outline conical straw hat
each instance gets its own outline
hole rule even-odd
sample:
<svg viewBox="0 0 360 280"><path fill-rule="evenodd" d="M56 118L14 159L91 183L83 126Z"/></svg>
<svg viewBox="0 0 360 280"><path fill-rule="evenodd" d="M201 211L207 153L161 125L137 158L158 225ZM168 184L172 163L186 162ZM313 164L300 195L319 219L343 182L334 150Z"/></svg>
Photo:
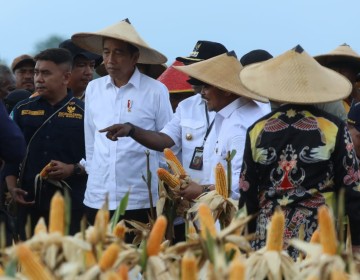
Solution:
<svg viewBox="0 0 360 280"><path fill-rule="evenodd" d="M183 72L191 77L218 88L222 90L230 92L240 96L242 96L262 102L268 102L268 99L264 98L253 93L246 89L242 84L239 78L240 71L243 67L237 59L235 54L232 50L232 52L225 53L209 59L186 66L174 66L174 68Z"/></svg>
<svg viewBox="0 0 360 280"><path fill-rule="evenodd" d="M343 44L338 47L327 54L319 55L314 57L321 65L326 66L327 66L332 63L341 62L348 63L354 67L359 71L360 71L360 58L359 54L354 51L349 45L345 44Z"/></svg>
<svg viewBox="0 0 360 280"><path fill-rule="evenodd" d="M140 51L140 55L138 63L147 64L161 64L166 63L167 59L164 55L157 51L151 48L140 36L135 29L129 22L127 19L118 23L105 28L97 32L91 33L77 33L72 36L71 39L74 43L84 49L100 55L102 54L103 46L103 39L104 37L121 40L129 43L137 47Z"/></svg>
<svg viewBox="0 0 360 280"><path fill-rule="evenodd" d="M274 101L286 103L311 104L329 102L343 99L349 95L352 89L350 81L340 74L328 68L321 66L314 58L309 55L299 45L279 56L264 62L258 63L245 67L240 73L240 78L242 82L247 88L255 93Z"/></svg>

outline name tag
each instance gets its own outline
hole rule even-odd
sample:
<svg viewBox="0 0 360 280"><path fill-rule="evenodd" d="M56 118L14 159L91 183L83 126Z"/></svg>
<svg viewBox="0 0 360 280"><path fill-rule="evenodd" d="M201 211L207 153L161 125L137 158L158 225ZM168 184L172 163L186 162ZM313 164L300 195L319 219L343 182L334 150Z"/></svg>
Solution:
<svg viewBox="0 0 360 280"><path fill-rule="evenodd" d="M45 114L45 111L43 110L31 111L33 110L22 110L21 113L21 115L27 115L40 116Z"/></svg>

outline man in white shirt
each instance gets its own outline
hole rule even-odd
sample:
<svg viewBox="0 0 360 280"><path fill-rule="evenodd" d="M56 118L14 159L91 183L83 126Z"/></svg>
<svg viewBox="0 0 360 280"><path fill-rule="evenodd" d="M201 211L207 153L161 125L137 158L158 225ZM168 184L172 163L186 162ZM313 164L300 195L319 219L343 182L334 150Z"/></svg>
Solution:
<svg viewBox="0 0 360 280"><path fill-rule="evenodd" d="M215 136L216 140L215 147L210 159L211 170L211 174L209 179L212 184L215 180L214 170L216 165L219 161L225 168L227 164L226 159L228 152L236 151L235 157L232 160L232 175L231 197L234 199L239 199L239 177L241 168L246 132L248 127L260 118L270 112L270 105L255 101L267 102L267 100L259 96L253 94L244 87L237 78L242 67L234 52L230 52L196 64L176 68L192 77L192 82L199 85L203 85L202 93L207 102L208 110L216 112L215 119ZM199 196L202 192L214 189L214 186L205 186L192 181L189 186L181 191L181 195L188 200L194 199Z"/></svg>
<svg viewBox="0 0 360 280"><path fill-rule="evenodd" d="M85 99L86 104L85 115L86 170L89 175L84 202L87 209L87 217L89 221L93 222L98 209L103 206L107 193L109 197L109 208L113 213L126 193L130 189L129 203L124 218L148 223L148 211L150 207L147 185L142 179L142 175L146 175L146 157L145 152L147 148L137 143L130 137L125 137L116 142L110 141L99 130L116 122L127 123L140 126L150 130L160 131L173 115L169 99L169 93L163 84L139 72L135 63L161 64L166 62L166 57L157 51L149 47L140 37L128 21L125 20L96 33L79 33L72 36L72 41L82 48L95 53L102 53L104 62L108 75L90 82L86 90ZM159 156L157 152L150 150L150 170L154 175L159 164ZM153 201L155 206L157 199L157 176L152 176L151 187ZM127 136L132 136L131 130Z"/></svg>
<svg viewBox="0 0 360 280"><path fill-rule="evenodd" d="M177 148L181 148L181 152L182 162L186 171L194 181L200 184L208 184L211 170L210 160L215 144L215 135L212 123L216 112L209 112L200 92L202 87L193 86L198 89L197 94L180 102L173 117L160 132L146 130L146 127L135 127L133 135L133 139L146 146L155 150L162 151L166 148L172 148L175 144ZM187 64L202 61L227 52L227 50L222 44L215 42L201 40L197 42L191 54L187 57L177 57L177 60ZM117 124L103 130L103 132L111 132L109 135L113 136L113 140L125 136L129 133L131 126L126 124ZM194 152L197 147L203 147L203 166L195 169L195 166L191 166L191 162Z"/></svg>

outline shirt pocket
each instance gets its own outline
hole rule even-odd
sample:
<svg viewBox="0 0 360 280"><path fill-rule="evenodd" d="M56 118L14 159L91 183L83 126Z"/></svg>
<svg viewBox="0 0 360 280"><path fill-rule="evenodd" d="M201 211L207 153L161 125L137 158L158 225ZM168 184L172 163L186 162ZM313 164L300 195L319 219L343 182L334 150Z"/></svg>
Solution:
<svg viewBox="0 0 360 280"><path fill-rule="evenodd" d="M180 124L182 128L182 146L185 147L193 147L202 146L206 131L206 127L204 122L191 119L182 119L180 123Z"/></svg>

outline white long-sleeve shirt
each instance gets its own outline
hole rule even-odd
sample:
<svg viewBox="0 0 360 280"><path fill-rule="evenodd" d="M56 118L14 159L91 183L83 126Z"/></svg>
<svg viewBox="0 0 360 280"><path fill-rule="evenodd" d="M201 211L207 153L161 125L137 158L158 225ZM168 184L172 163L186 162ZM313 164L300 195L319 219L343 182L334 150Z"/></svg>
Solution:
<svg viewBox="0 0 360 280"><path fill-rule="evenodd" d="M227 166L226 158L228 151L236 150L236 154L231 162L232 166L232 193L231 197L236 200L240 198L239 191L239 179L243 158L243 154L245 146L246 134L248 127L250 126L256 121L271 111L270 104L257 102L243 97L240 97L216 113L215 118L215 127L216 139L215 148L211 158L211 183L215 183L215 176L214 172L216 165L220 162L226 170Z"/></svg>
<svg viewBox="0 0 360 280"><path fill-rule="evenodd" d="M117 123L129 122L144 129L160 131L173 115L170 103L168 90L163 84L141 73L136 69L134 73L127 84L119 88L115 86L111 78L107 76L91 81L86 89L85 100L85 133L86 155L86 170L89 175L85 195L84 204L89 207L99 209L103 205L107 192L109 196L109 210L115 210L127 191L131 189L127 210L147 208L150 206L146 183L142 180L142 175L146 176L146 156L144 151L149 150L135 141L130 137L121 137L116 141L112 141L106 138L105 133L97 132L101 129ZM158 198L158 183L156 171L159 166L159 155L156 151L150 150L150 169L152 173L152 193L154 206Z"/></svg>
<svg viewBox="0 0 360 280"><path fill-rule="evenodd" d="M190 176L192 180L200 184L207 184L211 181L211 155L214 151L215 139L214 124L209 134L204 143L204 137L208 128L213 120L216 112L208 112L205 105L205 101L201 98L201 94L197 94L180 102L172 119L161 131L169 136L175 142L176 146L181 148L182 163L186 171ZM200 147L204 144L203 165L202 170L196 170L189 168L194 151L196 147Z"/></svg>

